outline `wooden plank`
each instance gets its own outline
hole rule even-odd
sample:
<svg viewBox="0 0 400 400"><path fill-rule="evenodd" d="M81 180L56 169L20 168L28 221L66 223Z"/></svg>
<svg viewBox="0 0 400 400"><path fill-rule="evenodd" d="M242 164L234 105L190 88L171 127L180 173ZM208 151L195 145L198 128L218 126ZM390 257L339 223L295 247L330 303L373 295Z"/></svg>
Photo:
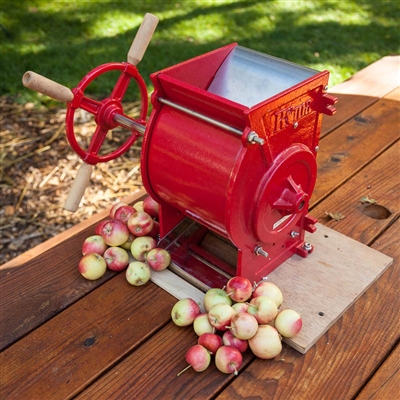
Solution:
<svg viewBox="0 0 400 400"><path fill-rule="evenodd" d="M331 88L330 92L356 95L360 95L376 97L383 97L393 90L400 86L400 56L398 55L384 57L368 66L355 74L347 80Z"/></svg>
<svg viewBox="0 0 400 400"><path fill-rule="evenodd" d="M395 349L379 368L372 378L357 397L356 400L396 400L399 398L400 378L400 345L397 345Z"/></svg>
<svg viewBox="0 0 400 400"><path fill-rule="evenodd" d="M108 215L109 210L104 210L91 218L32 249L2 266L0 272L2 299L0 303L0 326L1 330L0 343L0 349L2 350L64 309L112 277L113 273L109 272L102 278L96 281L88 281L82 278L78 272L77 267L81 254L80 249L85 238L93 234L94 224ZM126 202L136 202L144 196L144 190L123 200Z"/></svg>
<svg viewBox="0 0 400 400"><path fill-rule="evenodd" d="M0 398L43 399L64 399L74 396L113 365L170 321L170 315L175 299L151 282L142 287L133 287L127 282L123 273L121 273L34 331L0 354L0 364L5 367L0 375Z"/></svg>
<svg viewBox="0 0 400 400"><path fill-rule="evenodd" d="M223 374L216 369L213 358L206 371L199 373L189 369L179 376L176 375L187 366L185 359L185 353L191 346L197 343L197 337L191 327L180 328L171 323L164 328L103 376L98 379L75 399L108 399L133 398L150 400L167 399L181 400L194 399L212 399L218 391L235 379L233 374ZM244 356L243 366L240 368L240 372L253 360L253 356L248 351Z"/></svg>
<svg viewBox="0 0 400 400"><path fill-rule="evenodd" d="M340 232L346 231L352 238L365 244L370 244L388 226L400 216L400 180L395 178L400 176L399 156L400 152L400 140L366 167L358 174L312 210L310 214L326 225ZM345 218L338 221L329 218L325 212L341 213ZM374 204L361 202L362 197L367 197L377 202Z"/></svg>
<svg viewBox="0 0 400 400"><path fill-rule="evenodd" d="M381 59L358 72L349 79L329 89L330 94L336 96L339 100L335 106L337 110L336 114L331 117L324 116L322 125L321 138L338 127L376 102L378 99L386 96L400 86L400 76L399 72L400 62L400 56L389 56Z"/></svg>
<svg viewBox="0 0 400 400"><path fill-rule="evenodd" d="M246 399L251 392L252 398L272 399L353 399L388 353L400 339L400 321L398 317L400 306L400 298L398 294L398 283L400 279L400 248L397 241L400 236L400 221L397 220L374 245L375 249L387 254L395 259L394 265L388 269L330 329L316 344L310 351L303 355L286 346L281 354L273 360L255 360L216 398L220 400L231 399Z"/></svg>
<svg viewBox="0 0 400 400"><path fill-rule="evenodd" d="M311 199L314 206L330 194L347 180L394 143L400 136L399 130L394 128L398 125L398 116L400 112L400 103L389 99L382 99L363 112L357 115L350 121L322 139L320 143L320 149L317 156L318 170L317 182Z"/></svg>

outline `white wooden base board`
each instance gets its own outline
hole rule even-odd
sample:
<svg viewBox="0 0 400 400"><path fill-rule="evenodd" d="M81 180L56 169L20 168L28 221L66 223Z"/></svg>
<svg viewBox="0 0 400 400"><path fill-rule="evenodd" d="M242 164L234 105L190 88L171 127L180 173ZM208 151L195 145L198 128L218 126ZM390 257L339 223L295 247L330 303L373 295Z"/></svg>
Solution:
<svg viewBox="0 0 400 400"><path fill-rule="evenodd" d="M268 280L276 284L283 291L284 301L281 309L290 308L302 314L303 324L302 330L295 338L283 340L289 345L304 355L345 312L380 276L392 263L393 259L379 252L321 224L317 224L317 231L313 234L306 234L306 240L314 245L314 252L305 258L295 255L276 269L268 276ZM152 281L172 295L179 299L189 297L202 304L204 293L170 271L166 270L158 273L153 272Z"/></svg>

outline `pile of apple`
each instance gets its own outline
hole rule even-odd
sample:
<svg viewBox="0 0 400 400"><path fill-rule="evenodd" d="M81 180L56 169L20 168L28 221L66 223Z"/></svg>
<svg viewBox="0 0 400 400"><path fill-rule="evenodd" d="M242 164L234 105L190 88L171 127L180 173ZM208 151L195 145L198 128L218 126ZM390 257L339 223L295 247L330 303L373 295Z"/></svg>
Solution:
<svg viewBox="0 0 400 400"><path fill-rule="evenodd" d="M159 233L159 205L148 195L144 200L136 203L132 206L121 202L117 203L111 207L108 219L101 221L95 228L95 234L86 238L82 246L82 257L78 265L78 269L82 276L90 280L100 279L105 273L107 268L114 271L122 271L126 269L126 278L129 283L135 286L142 286L151 279L151 270L161 271L169 266L171 259L169 252L164 249L157 247L157 237ZM129 251L135 261L131 262Z"/></svg>
<svg viewBox="0 0 400 400"><path fill-rule="evenodd" d="M192 367L196 372L202 372L210 365L211 355L215 355L215 363L218 370L224 373L232 373L237 374L243 360L242 353L250 348L254 355L262 359L270 359L276 357L282 350L282 337L292 338L299 333L302 327L302 318L296 311L289 309L279 310L284 298L281 291L274 283L265 280L253 286L247 278L236 276L229 280L225 288L213 288L206 292L203 301L205 312L201 312L199 305L193 299L187 298L179 300L173 307L171 314L173 322L179 326L186 326L193 325L194 330L198 337L198 343L188 349L185 358L189 365L179 375L188 368Z"/></svg>

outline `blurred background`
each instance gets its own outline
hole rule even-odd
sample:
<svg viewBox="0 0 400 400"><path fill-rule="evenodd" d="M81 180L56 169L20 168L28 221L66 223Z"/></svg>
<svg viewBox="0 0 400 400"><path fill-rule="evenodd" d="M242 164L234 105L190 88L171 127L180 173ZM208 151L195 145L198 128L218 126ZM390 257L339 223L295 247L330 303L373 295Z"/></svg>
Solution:
<svg viewBox="0 0 400 400"><path fill-rule="evenodd" d="M0 264L112 204L140 187L140 141L121 158L106 165L98 164L79 210L75 215L64 211L62 206L80 162L65 140L65 105L22 87L21 78L25 71L31 70L71 88L75 87L87 72L103 63L124 61L133 39L145 13L151 12L161 19L143 60L138 66L150 93L152 89L149 78L152 73L233 42L252 49L322 71L326 69L331 73L330 86L341 82L368 65L389 54L398 54L400 49L400 2L381 0L287 0L151 1L94 1L2 0L0 7L1 74L0 78L0 143ZM110 94L117 78L111 73L91 84L88 94L101 100ZM92 118L84 113L76 113L76 132L82 145L89 141L94 127ZM135 117L138 110L138 93L132 87L126 95L126 112ZM105 146L105 152L121 144L129 133L117 130L110 133Z"/></svg>

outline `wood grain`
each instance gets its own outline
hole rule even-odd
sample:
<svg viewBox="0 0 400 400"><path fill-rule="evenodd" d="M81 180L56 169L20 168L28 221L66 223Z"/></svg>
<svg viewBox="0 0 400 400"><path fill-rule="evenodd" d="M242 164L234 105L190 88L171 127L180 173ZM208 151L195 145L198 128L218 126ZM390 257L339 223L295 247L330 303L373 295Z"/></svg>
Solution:
<svg viewBox="0 0 400 400"><path fill-rule="evenodd" d="M70 398L90 383L169 322L171 310L176 300L151 282L142 288L129 285L122 273L65 310L1 353L0 364L5 367L0 375L1 398L48 399L61 399Z"/></svg>
<svg viewBox="0 0 400 400"><path fill-rule="evenodd" d="M318 169L317 182L311 200L314 206L363 168L373 159L380 155L400 137L399 129L393 129L398 123L398 116L400 112L400 103L389 99L381 99L376 103L330 134L323 138L320 143L320 149L317 157Z"/></svg>
<svg viewBox="0 0 400 400"><path fill-rule="evenodd" d="M400 345L397 345L393 352L390 355L357 397L357 400L379 400L383 399L388 400L397 400L399 396L400 380Z"/></svg>

